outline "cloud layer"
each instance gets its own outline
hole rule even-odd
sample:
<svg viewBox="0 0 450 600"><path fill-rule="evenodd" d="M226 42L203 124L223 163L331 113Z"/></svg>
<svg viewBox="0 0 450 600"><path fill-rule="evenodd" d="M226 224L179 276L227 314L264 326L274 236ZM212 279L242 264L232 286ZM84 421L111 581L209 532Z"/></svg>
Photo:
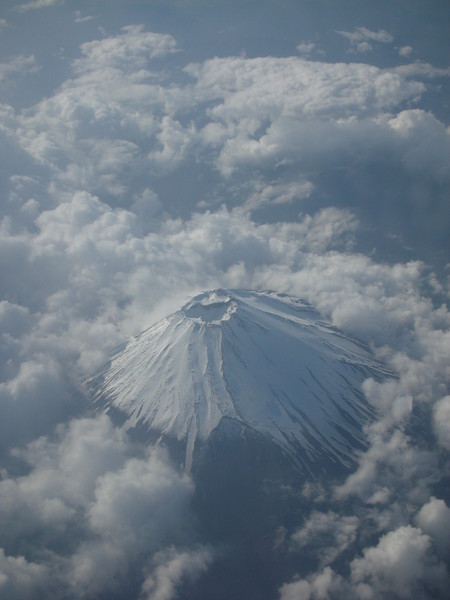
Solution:
<svg viewBox="0 0 450 600"><path fill-rule="evenodd" d="M450 445L450 401L448 282L432 269L446 264L441 250L447 231L450 145L448 127L423 104L434 83L444 81L449 72L420 62L391 68L290 57L222 57L186 64L174 37L134 25L82 44L64 83L33 106L23 109L0 105L2 220L0 226L2 299L0 303L0 436L2 453L0 591L9 598L37 598L43 589L51 597L96 597L100 594L160 599L175 598L180 585L205 574L215 553L199 543L189 506L194 486L158 449L136 446L105 417L86 417L84 382L104 364L112 348L184 302L193 292L216 287L269 288L306 298L338 327L360 338L396 371L398 378L388 382L366 381L363 390L379 416L367 429L369 449L359 457L358 468L312 510L286 534L284 551L298 558L298 576L280 584L280 598L406 598L420 590L421 597L443 594L447 583L449 510L445 475ZM393 41L389 33L361 28L341 33L359 53ZM8 85L37 67L36 58L19 56L0 66L0 79ZM403 253L396 260L382 261L360 241L378 227L374 246L392 238ZM311 570L302 573L302 552L309 553ZM300 51L307 55L314 47L305 44ZM28 9L54 2L24 4Z"/></svg>

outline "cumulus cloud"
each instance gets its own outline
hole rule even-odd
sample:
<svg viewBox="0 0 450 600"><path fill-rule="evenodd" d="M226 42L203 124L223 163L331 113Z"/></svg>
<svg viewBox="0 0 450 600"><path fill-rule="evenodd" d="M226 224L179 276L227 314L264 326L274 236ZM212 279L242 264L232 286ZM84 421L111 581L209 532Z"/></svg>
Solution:
<svg viewBox="0 0 450 600"><path fill-rule="evenodd" d="M280 588L280 600L327 600L330 598L337 598L348 592L343 585L341 579L330 567L326 567L323 571L306 579L299 579L291 583L285 584Z"/></svg>
<svg viewBox="0 0 450 600"><path fill-rule="evenodd" d="M328 566L324 569L304 578L298 578L280 587L280 600L302 599L307 600L316 600L346 597L357 600L368 600L382 598L408 598L417 593L423 598L441 597L447 588L449 581L449 576L444 564L432 554L430 546L430 537L418 529L408 525L401 527L382 536L376 546L364 548L362 557L354 558L350 563L350 575L348 579L341 576Z"/></svg>
<svg viewBox="0 0 450 600"><path fill-rule="evenodd" d="M446 77L445 69L433 75L433 69L406 65L389 69L380 69L360 63L335 64L292 57L279 59L268 57L255 59L235 58L215 59L187 67L185 71L197 79L193 91L198 102L211 102L207 114L210 120L198 130L198 140L208 148L215 165L225 177L235 177L255 169L277 174L290 169L299 172L315 186L314 198L319 196L319 181L328 194L338 196L343 192L349 204L363 205L373 225L382 217L384 232L388 226L407 238L406 244L421 245L417 240L427 239L427 255L430 248L442 247L445 234L440 224L445 214L449 183L448 174L444 166L449 152L449 139L445 124L421 109L405 108L404 104L415 105L428 89L423 80L433 76ZM378 194L377 180L368 175L386 169L393 175ZM395 125L397 119L415 121L405 136ZM383 209L375 211L373 206L381 204ZM315 172L328 174L315 177Z"/></svg>
<svg viewBox="0 0 450 600"><path fill-rule="evenodd" d="M437 401L434 407L434 429L440 444L449 451L450 449L450 396L445 396L445 397Z"/></svg>
<svg viewBox="0 0 450 600"><path fill-rule="evenodd" d="M429 502L422 507L416 517L416 521L424 533L429 534L436 544L439 552L444 559L447 555L450 548L450 509L443 500L431 497Z"/></svg>
<svg viewBox="0 0 450 600"><path fill-rule="evenodd" d="M228 202L237 178L271 189L288 184L279 182L286 172L298 191L296 197L319 201L323 208L325 196L342 205L361 205L372 225L383 222L383 235L405 236L404 246L415 242L428 257L446 237L442 226L449 186L448 169L449 137L444 124L423 109L411 108L427 91L426 79L447 76L447 70L419 64L384 69L360 63L313 62L297 57L217 58L186 66L183 73L168 71L164 59L180 50L171 35L148 32L141 24L123 28L118 34L81 44L81 56L72 62L72 75L52 95L14 117L4 115L9 139L34 162L32 169L51 182L45 195L48 202L84 190L113 205L131 206L146 189L157 194L166 212L178 212L181 203L186 214L200 206ZM180 176L211 183L182 199L175 198L173 187L178 178L170 176L179 170ZM389 169L391 174L381 191L376 175L380 169ZM154 227L152 214L136 206L139 216L149 220L147 227ZM267 195L261 194L258 200L250 190L249 202L265 204ZM272 205L290 197L282 191ZM31 214L34 203L23 209Z"/></svg>
<svg viewBox="0 0 450 600"><path fill-rule="evenodd" d="M115 428L105 415L93 419L86 418L73 421L68 426L60 426L55 439L41 438L14 454L29 466L30 473L15 478L6 474L0 482L0 498L2 529L2 543L0 589L19 595L26 589L25 597L37 598L42 590L57 590L55 598L64 592L75 598L89 598L101 593L119 594L131 572L135 573L137 587L146 579L148 557L167 546L170 550L173 566L159 576L159 586L164 577L175 585L189 567L189 559L201 569L205 569L210 560L209 551L198 547L191 556L188 546L190 534L188 502L194 488L188 477L175 471L162 450L150 449L143 453L128 440L123 432ZM176 549L176 543L183 544L183 552ZM161 563L159 554L155 563Z"/></svg>
<svg viewBox="0 0 450 600"><path fill-rule="evenodd" d="M45 566L34 563L27 562L25 558L21 556L16 557L6 556L3 550L0 547L0 591L4 596L13 600L19 600L25 598L32 598L35 594L35 592L44 586L48 576L48 571Z"/></svg>
<svg viewBox="0 0 450 600"><path fill-rule="evenodd" d="M393 593L397 598L409 598L414 594L418 594L423 597L432 597L433 592L443 592L448 582L448 575L442 563L436 564L428 555L430 543L430 538L419 530L407 525L391 532L382 537L377 546L364 550L364 556L353 560L351 564L351 577L357 596L365 599L390 597ZM428 592L429 587L432 591Z"/></svg>
<svg viewBox="0 0 450 600"><path fill-rule="evenodd" d="M412 55L414 50L411 46L407 45L399 48L398 51L399 55L403 57L408 57Z"/></svg>
<svg viewBox="0 0 450 600"><path fill-rule="evenodd" d="M389 71L359 63L332 63L313 61L295 57L279 58L270 57L250 59L230 58L206 60L203 64L190 65L184 70L197 79L195 93L206 99L222 100L210 111L213 117L226 121L233 116L250 117L249 108L253 109L252 114L255 119L279 116L306 117L320 116L337 119L352 115L363 114L378 108L387 109L402 101L421 93L425 90L420 82L402 80ZM247 126L249 133L260 124L249 118L241 124Z"/></svg>
<svg viewBox="0 0 450 600"><path fill-rule="evenodd" d="M418 169L422 169L430 173L434 173L436 180L446 180L446 175L444 171L443 164L450 156L448 133L444 125L431 114L419 109L400 112L396 117L388 121L388 126L399 135L400 139L407 140L408 149L403 154L402 161L407 170L411 172Z"/></svg>
<svg viewBox="0 0 450 600"><path fill-rule="evenodd" d="M142 25L123 26L121 34L82 44L81 49L82 57L74 62L74 69L76 73L84 75L94 72L98 72L102 69L120 69L131 68L135 73L139 73L141 69L147 69L149 60L178 51L177 43L171 35L150 32L146 32Z"/></svg>
<svg viewBox="0 0 450 600"><path fill-rule="evenodd" d="M177 51L176 41L169 35L147 32L140 26L124 27L121 34L86 43L81 46L82 56L73 62L74 77L66 82L57 93L39 103L23 115L18 132L24 148L41 166L50 168L53 186L58 182L63 188L82 189L118 197L128 192L133 178L144 177L144 172L152 166L164 168L177 156L183 156L178 123L163 113L165 98L161 97L158 79L150 69L151 61ZM155 148L151 149L152 137Z"/></svg>

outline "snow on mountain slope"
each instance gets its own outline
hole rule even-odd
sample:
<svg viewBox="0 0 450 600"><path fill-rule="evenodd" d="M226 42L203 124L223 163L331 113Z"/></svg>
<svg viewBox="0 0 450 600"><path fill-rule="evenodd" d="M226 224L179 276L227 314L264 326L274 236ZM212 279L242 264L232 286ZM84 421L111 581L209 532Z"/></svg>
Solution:
<svg viewBox="0 0 450 600"><path fill-rule="evenodd" d="M296 460L300 449L313 462L319 450L335 461L349 466L355 449L364 444L363 426L372 416L371 410L361 392L361 383L368 377L382 378L391 375L363 346L327 324L311 306L297 299L268 292L217 290L200 294L175 313L152 326L130 341L124 350L115 356L103 376L97 397L127 416L124 427L144 426L164 436L173 437L186 443L186 469L190 471L195 442L205 442L224 417L233 419L269 438Z"/></svg>

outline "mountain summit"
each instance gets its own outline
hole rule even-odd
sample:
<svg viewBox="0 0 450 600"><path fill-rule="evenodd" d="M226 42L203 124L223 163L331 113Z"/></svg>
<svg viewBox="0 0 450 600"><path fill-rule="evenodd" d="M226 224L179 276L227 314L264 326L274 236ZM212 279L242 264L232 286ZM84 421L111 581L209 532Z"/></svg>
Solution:
<svg viewBox="0 0 450 600"><path fill-rule="evenodd" d="M198 295L176 312L152 326L130 341L122 351L115 355L102 377L98 394L108 409L122 414L125 429L141 428L180 442L185 446L185 469L191 470L195 447L206 442L220 425L230 420L276 444L295 462L310 465L324 457L345 466L352 465L355 449L364 446L363 426L372 418L372 412L361 391L361 383L368 377L380 379L389 374L364 346L340 332L325 321L309 304L294 298L269 292L214 290Z"/></svg>

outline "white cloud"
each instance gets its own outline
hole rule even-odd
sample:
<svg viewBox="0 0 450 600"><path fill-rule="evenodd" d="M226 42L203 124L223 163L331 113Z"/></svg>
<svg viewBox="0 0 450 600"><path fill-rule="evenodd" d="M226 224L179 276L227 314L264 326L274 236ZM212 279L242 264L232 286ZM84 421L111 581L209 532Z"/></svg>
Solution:
<svg viewBox="0 0 450 600"><path fill-rule="evenodd" d="M391 532L382 537L377 546L365 549L363 558L355 558L351 564L351 577L352 583L356 588L356 596L365 599L385 598L395 596L399 598L411 598L415 593L428 598L427 586L438 590L442 593L448 583L444 565L435 565L427 555L430 545L430 538L419 530L407 525Z"/></svg>
<svg viewBox="0 0 450 600"><path fill-rule="evenodd" d="M157 553L153 560L155 566L153 572L147 576L142 586L140 597L143 600L171 600L177 596L176 590L178 585L185 579L191 582L195 581L202 573L206 571L211 561L211 554L209 550L202 548L191 552L183 551L177 551L174 547L170 549Z"/></svg>
<svg viewBox="0 0 450 600"><path fill-rule="evenodd" d="M35 58L33 55L27 56L19 55L10 58L8 62L0 63L0 82L3 82L12 76L19 74L23 75L29 73L36 71L38 67L37 66Z"/></svg>
<svg viewBox="0 0 450 600"><path fill-rule="evenodd" d="M122 69L131 68L133 72L138 73L142 69L146 69L150 60L178 51L177 43L171 35L149 32L145 32L143 25L131 25L122 28L122 33L116 36L107 37L103 39L85 43L81 45L82 58L74 61L74 69L77 74L84 75L104 69L110 70L115 68Z"/></svg>
<svg viewBox="0 0 450 600"><path fill-rule="evenodd" d="M94 17L90 15L84 16L83 17L81 11L77 10L76 10L74 14L75 14L75 22L78 23L82 23L87 22L93 19Z"/></svg>
<svg viewBox="0 0 450 600"><path fill-rule="evenodd" d="M142 26L127 26L117 35L86 43L81 46L82 57L73 62L74 77L66 81L56 93L22 115L18 134L23 146L39 164L50 168L53 184L74 190L81 189L114 196L126 195L134 178L144 177L149 168L166 170L172 168L183 158L189 144L190 132L184 132L179 123L165 112L166 97L162 96L158 73L150 70L152 61L178 50L176 42L170 35L146 32Z"/></svg>
<svg viewBox="0 0 450 600"><path fill-rule="evenodd" d="M88 511L89 522L92 529L102 535L107 532L108 538L123 549L125 545L134 551L147 548L151 539L152 546L157 547L161 539L170 532L174 538L183 526L183 513L186 508L186 503L193 489L191 483L185 475L181 476L169 466L157 452L153 451L146 462L139 458L129 460L119 472L106 472L97 482L95 492L95 501Z"/></svg>
<svg viewBox="0 0 450 600"><path fill-rule="evenodd" d="M440 445L450 451L450 396L445 396L437 401L434 407L434 412L433 416L434 420L434 429Z"/></svg>
<svg viewBox="0 0 450 600"><path fill-rule="evenodd" d="M143 26L130 26L116 35L82 44L82 57L73 62L74 74L54 94L9 122L8 132L36 162L34 169L47 170L49 202L83 189L110 203L128 206L151 185L148 177L162 178L178 171L193 171L192 177L207 182L203 171L217 176L214 169L227 178L220 193L226 200L233 174L261 180L260 170L273 170L273 181L262 181L268 191L282 184L279 176L286 168L296 172L298 195L304 198L320 196L322 183L331 177L344 178L346 190L336 190L336 196L348 195L348 203L360 202L373 218L390 211L392 228L413 229L416 241L427 211L429 233L422 237L424 249L444 238L443 226L449 180L446 167L449 150L449 137L444 125L431 114L415 108L396 112L400 104L417 102L427 89L421 79L438 76L422 65L384 69L362 64L334 64L297 58L230 58L214 59L186 67L184 76L177 75L175 84L156 58L178 51L173 37L144 31ZM373 206L377 185L363 179L378 168L381 155L397 174L375 199L384 209L375 213ZM168 213L182 202L186 211L207 203L204 190L182 201L171 192L167 198L154 188ZM253 195L248 202L266 202L264 194L258 199ZM278 201L289 198L290 191L279 193ZM144 229L154 228L152 215ZM414 185L419 175L427 185ZM406 188L400 200L396 188Z"/></svg>
<svg viewBox="0 0 450 600"><path fill-rule="evenodd" d="M416 517L416 521L418 525L426 534L430 535L433 540L436 544L441 556L445 559L448 555L450 548L450 509L443 500L431 497L429 502L422 507Z"/></svg>
<svg viewBox="0 0 450 600"><path fill-rule="evenodd" d="M406 142L402 156L402 164L411 172L421 170L428 173L433 173L436 181L442 181L448 178L444 165L450 158L450 136L444 125L431 114L419 109L403 111L388 121L389 126L397 133L400 139Z"/></svg>
<svg viewBox="0 0 450 600"><path fill-rule="evenodd" d="M415 77L429 79L446 78L450 76L450 68L445 68L433 66L429 63L421 62L417 61L412 63L397 66L392 69L392 71L406 77Z"/></svg>
<svg viewBox="0 0 450 600"><path fill-rule="evenodd" d="M411 46L407 45L400 47L398 50L399 55L403 57L410 57L414 50Z"/></svg>
<svg viewBox="0 0 450 600"><path fill-rule="evenodd" d="M156 168L158 172L165 172L173 170L185 157L191 143L191 135L194 130L186 131L178 121L174 120L167 116L162 119L160 126L160 130L156 137L158 145L163 147L161 150L154 150L150 152L148 157L151 166Z"/></svg>
<svg viewBox="0 0 450 600"><path fill-rule="evenodd" d="M56 440L42 437L15 454L30 465L30 473L15 478L5 475L0 484L0 496L2 540L6 553L0 553L0 587L19 597L36 598L45 590L60 589L74 598L90 598L99 593L117 592L131 567L137 571L137 577L144 581L149 557L168 546L175 564L179 554L181 563L178 568L168 566L167 576L175 585L192 563L201 571L209 564L209 552L200 548L191 552L188 545L191 532L188 503L194 488L188 477L175 471L162 450L148 449L144 454L126 438L125 434L114 427L105 415L94 419L80 419L58 429ZM18 546L25 556L14 556ZM175 543L182 543L185 549L179 552Z"/></svg>
<svg viewBox="0 0 450 600"><path fill-rule="evenodd" d="M47 8L49 7L63 4L66 0L34 0L24 4L18 5L17 10L21 12L25 12L29 10L33 10L43 8Z"/></svg>
<svg viewBox="0 0 450 600"><path fill-rule="evenodd" d="M299 580L288 584L284 584L280 590L280 600L311 600L311 585L308 581L304 580Z"/></svg>
<svg viewBox="0 0 450 600"><path fill-rule="evenodd" d="M220 286L276 289L308 299L337 326L365 341L399 376L388 382L367 381L363 388L378 417L367 429L369 448L359 456L358 468L337 490L340 503L347 499L360 510L314 512L293 534L292 543L302 552L316 535L324 541L317 571L282 587L282 598L344 597L351 583L369 597L441 579L442 569L433 567L432 551L442 552L448 508L431 495L431 486L438 477L436 448L424 451L414 438L414 426L423 411L432 411L435 434L441 447L449 449L448 355L450 351L449 312L426 297L430 281L445 300L446 289L420 260L388 264L354 251L357 236L365 236L364 217L370 222L382 213L383 227L418 219L414 243L433 238L426 228L435 220L446 234L450 147L447 127L434 115L417 106L431 78L447 77L448 71L420 63L386 70L363 64L334 64L297 58L217 58L171 72L162 60L178 50L174 38L133 25L115 35L83 44L70 79L36 105L24 111L1 105L3 218L0 227L2 299L0 303L0 429L4 447L23 444L50 431L78 410L84 379L102 366L113 346L175 309L193 292ZM28 463L30 473L21 477L6 476L0 483L0 501L4 522L1 591L19 597L54 572L75 595L106 593L125 575L136 555L143 597L171 597L191 573L200 576L210 559L209 552L176 539L192 488L157 452L144 456L106 419L82 419L60 428L54 438L42 437L15 457ZM352 563L352 581L346 582L328 566L359 543L357 525L366 517L381 541ZM21 57L0 67L0 79L35 68L34 59ZM389 34L357 29L354 44L390 43ZM57 539L68 542L66 554L58 554ZM339 189L328 178L337 174L345 180ZM143 559L144 546L157 556ZM44 538L51 554L43 553ZM191 198L188 188L196 181Z"/></svg>
<svg viewBox="0 0 450 600"><path fill-rule="evenodd" d="M123 434L113 429L108 419L104 417L95 420L85 419L73 422L66 428L59 429L59 442L51 442L46 438L39 438L25 449L14 453L32 467L30 475L15 479L7 478L0 482L0 503L2 510L3 544L13 547L17 537L28 538L48 530L49 536L63 534L77 520L77 513L85 511L89 503L93 501L97 479L104 473L121 467L126 459L130 450Z"/></svg>
<svg viewBox="0 0 450 600"><path fill-rule="evenodd" d="M280 589L280 600L327 600L334 598L343 597L343 595L348 595L348 591L344 587L340 576L335 573L330 567L326 567L323 571L316 574L306 579L299 579L288 584L284 584Z"/></svg>
<svg viewBox="0 0 450 600"><path fill-rule="evenodd" d="M4 248L10 258L2 277L9 282L7 299L11 305L16 296L24 297L19 306L28 311L34 326L26 342L27 367L23 366L3 388L19 407L31 390L44 400L49 386L58 384L63 395L68 383L59 364L69 364L83 373L100 366L106 358L106 347L145 327L160 304L176 290L180 297L198 289L220 285L251 286L289 291L307 298L333 319L338 326L378 345L391 344L398 349L395 368L404 369L406 388L399 388L399 398L414 394L435 394L440 382L448 336L438 329L449 320L446 311L433 312L430 303L418 294L423 268L419 263L394 266L380 265L361 255L344 252L359 224L351 213L332 208L304 216L294 223L255 224L246 211L225 209L194 215L190 221L169 221L144 235L134 213L121 209L113 209L87 193L77 193L70 200L41 213L36 222L38 229L31 235L4 233ZM407 360L401 353L409 346L415 354L424 343L429 344L432 354L424 353L419 362ZM268 190L262 187L261 194L276 198L281 194L295 194L297 188L274 186ZM54 357L44 362L40 357L44 351ZM23 295L24 281L28 281L27 296ZM374 403L378 387L373 386ZM27 276L17 278L17 272ZM411 336L417 327L417 337Z"/></svg>
<svg viewBox="0 0 450 600"><path fill-rule="evenodd" d="M5 301L0 301L0 323L2 332L15 337L18 336L28 329L30 322L30 315L27 308Z"/></svg>
<svg viewBox="0 0 450 600"><path fill-rule="evenodd" d="M399 527L382 536L376 546L364 548L362 557L353 558L350 563L350 575L348 579L339 575L328 566L303 578L297 577L280 588L280 600L320 600L345 597L356 600L372 600L384 598L410 598L414 593L424 598L444 597L449 581L449 576L444 564L437 559L431 551L431 538L420 529L408 525ZM438 520L447 525L448 516L445 509L449 510L442 501L432 499L428 505L424 506L418 517L428 529L435 531ZM317 553L320 553L321 543L320 538L317 542ZM334 526L338 526L338 519L334 519ZM315 541L311 537L311 545Z"/></svg>
<svg viewBox="0 0 450 600"><path fill-rule="evenodd" d="M381 30L375 32L364 27L358 27L352 32L338 30L335 32L348 40L351 46L352 50L362 53L369 52L373 50L371 42L386 44L392 43L394 39L392 35L386 31L381 29Z"/></svg>
<svg viewBox="0 0 450 600"><path fill-rule="evenodd" d="M230 175L239 167L245 168L251 166L268 167L274 164L304 164L310 169L319 163L325 164L328 156L343 158L348 150L345 162L352 161L358 147L360 159L376 153L383 147L394 156L397 152L398 141L386 127L387 119L383 113L392 109L401 102L419 97L425 90L423 83L409 79L410 75L404 76L394 70L382 70L362 64L332 64L290 57L285 59L266 58L262 59L214 59L199 65L190 65L186 70L197 79L194 90L198 100L215 102L209 110L210 120L199 132L201 142L218 150L217 165L224 175ZM400 157L406 151L399 148ZM448 138L442 132L443 141Z"/></svg>
<svg viewBox="0 0 450 600"><path fill-rule="evenodd" d="M23 556L15 557L5 555L4 551L0 547L0 592L2 596L11 600L20 600L33 597L36 590L44 586L48 576L47 567L34 563L27 562Z"/></svg>
<svg viewBox="0 0 450 600"><path fill-rule="evenodd" d="M302 54L308 55L312 53L315 49L316 48L316 44L312 42L303 42L299 44L298 43L297 48L298 52Z"/></svg>
<svg viewBox="0 0 450 600"><path fill-rule="evenodd" d="M308 518L303 525L292 534L291 539L292 550L305 549L309 555L317 555L317 559L321 568L330 564L345 550L355 541L359 525L359 519L356 515L345 516L332 512L323 513L315 511Z"/></svg>
<svg viewBox="0 0 450 600"><path fill-rule="evenodd" d="M66 417L71 405L71 387L58 359L45 354L26 357L16 355L17 365L10 364L12 376L0 384L0 399L2 451L9 446L19 440L29 440L48 431L48 429Z"/></svg>
<svg viewBox="0 0 450 600"><path fill-rule="evenodd" d="M163 208L160 198L154 191L146 187L143 192L137 196L130 208L131 211L134 212L139 219L140 224L144 231L160 216Z"/></svg>
<svg viewBox="0 0 450 600"><path fill-rule="evenodd" d="M336 119L378 108L386 108L423 91L423 86L417 82L405 82L390 72L360 63L340 63L312 62L298 57L277 58L267 57L254 59L236 58L212 59L200 64L186 66L186 72L196 78L195 94L202 99L223 100L211 110L211 116L225 121L232 116L248 117L246 124L250 133L252 127L260 124L254 119L282 117L310 117L319 115ZM391 81L391 92L389 96L383 91L387 80Z"/></svg>
<svg viewBox="0 0 450 600"><path fill-rule="evenodd" d="M248 198L243 204L243 207L251 211L269 205L277 205L288 204L305 199L311 196L314 189L314 185L310 181L302 179L298 179L288 183L275 183L267 185L262 181L254 181L253 186L254 190Z"/></svg>

